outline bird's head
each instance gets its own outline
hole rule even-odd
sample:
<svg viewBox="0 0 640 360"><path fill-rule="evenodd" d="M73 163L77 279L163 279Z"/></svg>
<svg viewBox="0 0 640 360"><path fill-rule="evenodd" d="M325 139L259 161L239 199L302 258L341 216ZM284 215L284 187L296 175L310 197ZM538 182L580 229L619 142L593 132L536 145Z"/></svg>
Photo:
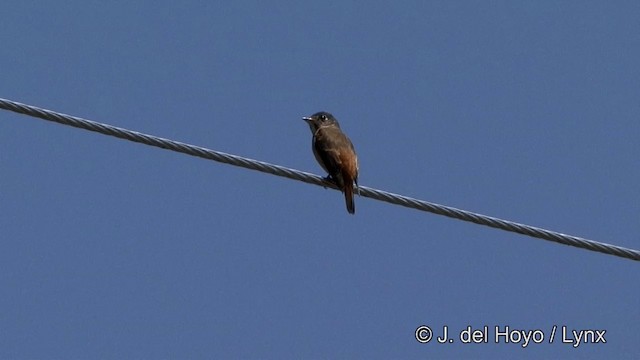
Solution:
<svg viewBox="0 0 640 360"><path fill-rule="evenodd" d="M301 118L308 123L310 127L312 133L315 133L319 128L331 126L335 126L339 128L339 124L335 117L331 114L327 112L321 111L323 112L318 112L308 117Z"/></svg>

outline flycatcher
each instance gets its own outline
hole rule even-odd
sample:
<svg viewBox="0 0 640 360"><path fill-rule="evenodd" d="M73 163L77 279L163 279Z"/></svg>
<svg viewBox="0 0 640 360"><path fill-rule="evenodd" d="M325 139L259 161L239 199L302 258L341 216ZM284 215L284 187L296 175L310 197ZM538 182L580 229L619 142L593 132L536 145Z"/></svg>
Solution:
<svg viewBox="0 0 640 360"><path fill-rule="evenodd" d="M358 167L358 162L354 147L351 141L341 130L338 122L333 115L327 112L319 112L309 117L302 117L308 124L313 135L312 142L312 147L314 155L317 161L325 171L329 174L329 178L341 189L345 197L347 211L351 214L355 214L354 193L354 183L357 189Z"/></svg>

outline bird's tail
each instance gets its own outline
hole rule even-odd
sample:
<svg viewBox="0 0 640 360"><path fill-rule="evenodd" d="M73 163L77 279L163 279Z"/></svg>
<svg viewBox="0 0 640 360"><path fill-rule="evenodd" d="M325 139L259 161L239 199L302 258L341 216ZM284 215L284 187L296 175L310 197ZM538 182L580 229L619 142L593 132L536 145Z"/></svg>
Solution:
<svg viewBox="0 0 640 360"><path fill-rule="evenodd" d="M353 191L353 181L345 181L344 192L345 199L347 211L351 214L354 214L355 212L354 194Z"/></svg>

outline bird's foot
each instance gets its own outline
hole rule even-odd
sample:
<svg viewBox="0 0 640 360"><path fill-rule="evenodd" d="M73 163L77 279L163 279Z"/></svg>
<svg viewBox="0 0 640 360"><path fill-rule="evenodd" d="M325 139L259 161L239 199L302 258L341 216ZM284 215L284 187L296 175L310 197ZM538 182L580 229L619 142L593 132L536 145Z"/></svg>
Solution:
<svg viewBox="0 0 640 360"><path fill-rule="evenodd" d="M337 186L336 182L332 176L331 175L327 175L324 179L325 181L335 185ZM327 186L322 186L326 189L327 189Z"/></svg>

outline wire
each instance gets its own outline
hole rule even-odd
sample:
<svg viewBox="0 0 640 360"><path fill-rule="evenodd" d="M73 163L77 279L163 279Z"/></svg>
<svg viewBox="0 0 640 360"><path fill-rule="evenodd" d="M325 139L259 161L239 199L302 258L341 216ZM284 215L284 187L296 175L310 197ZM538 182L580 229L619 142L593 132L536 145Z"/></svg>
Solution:
<svg viewBox="0 0 640 360"><path fill-rule="evenodd" d="M228 164L238 166L329 188L338 189L333 183L320 176L272 164L167 139L137 132L36 107L0 98L0 108L42 119L136 142ZM360 185L359 190L361 196L453 218L499 229L576 247L630 259L640 261L640 251L577 237L484 215L424 201Z"/></svg>

